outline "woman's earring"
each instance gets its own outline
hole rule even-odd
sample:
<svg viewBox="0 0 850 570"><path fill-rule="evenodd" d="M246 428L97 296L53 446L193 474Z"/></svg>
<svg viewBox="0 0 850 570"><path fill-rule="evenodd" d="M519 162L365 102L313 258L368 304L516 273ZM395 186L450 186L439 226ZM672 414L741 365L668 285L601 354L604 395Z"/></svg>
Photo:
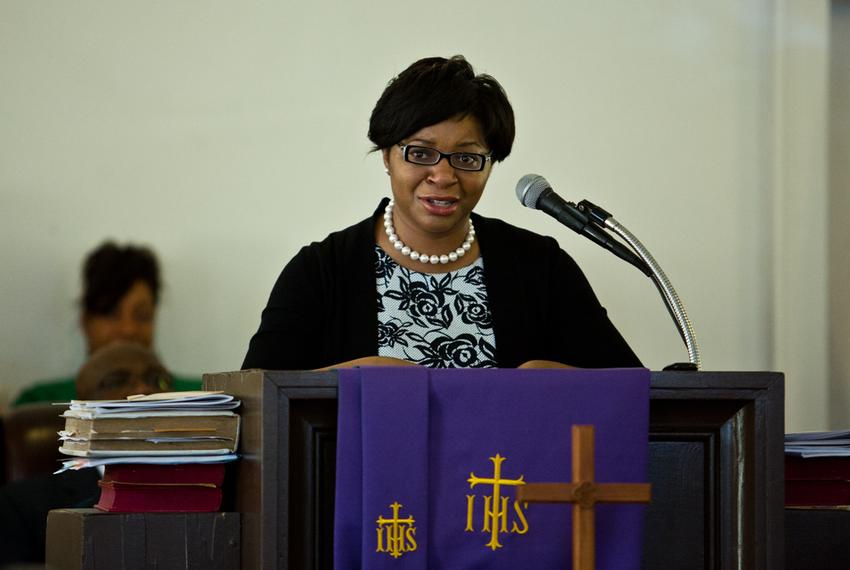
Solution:
<svg viewBox="0 0 850 570"><path fill-rule="evenodd" d="M385 172L388 176L390 173L388 168L385 168Z"/></svg>

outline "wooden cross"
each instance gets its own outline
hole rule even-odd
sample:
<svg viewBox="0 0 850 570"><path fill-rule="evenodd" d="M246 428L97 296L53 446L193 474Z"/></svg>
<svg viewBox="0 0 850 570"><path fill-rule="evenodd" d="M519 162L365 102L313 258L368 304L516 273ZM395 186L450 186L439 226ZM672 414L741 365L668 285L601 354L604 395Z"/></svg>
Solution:
<svg viewBox="0 0 850 570"><path fill-rule="evenodd" d="M594 476L594 427L590 425L573 425L572 430L572 483L529 483L516 489L516 500L521 502L574 503L573 514L573 570L595 570L595 503L600 502L623 503L648 503L650 499L650 484L632 483L596 483Z"/></svg>

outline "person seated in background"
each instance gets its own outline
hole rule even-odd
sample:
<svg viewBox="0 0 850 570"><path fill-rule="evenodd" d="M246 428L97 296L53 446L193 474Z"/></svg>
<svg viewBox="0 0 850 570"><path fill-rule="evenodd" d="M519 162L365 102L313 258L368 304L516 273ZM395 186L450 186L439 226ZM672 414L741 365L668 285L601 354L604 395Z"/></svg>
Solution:
<svg viewBox="0 0 850 570"><path fill-rule="evenodd" d="M91 252L84 261L82 273L83 290L80 302L80 327L85 337L87 353L91 355L101 347L118 340L134 342L146 347L153 347L155 331L155 320L161 285L159 264L155 255L150 249L127 244L123 246L107 241ZM71 377L37 384L22 391L14 401L13 406L34 402L63 402L77 397L75 379ZM174 377L172 390L200 390L200 379Z"/></svg>
<svg viewBox="0 0 850 570"><path fill-rule="evenodd" d="M45 475L13 483L0 487L0 553L0 567L10 563L44 562L47 514L50 510L60 508L90 508L97 502L100 493L97 482L101 474L96 467L67 471L57 475ZM123 399L130 395L154 393L171 390L173 379L150 348L136 342L117 340L97 349L80 369L75 380L77 395L82 399Z"/></svg>

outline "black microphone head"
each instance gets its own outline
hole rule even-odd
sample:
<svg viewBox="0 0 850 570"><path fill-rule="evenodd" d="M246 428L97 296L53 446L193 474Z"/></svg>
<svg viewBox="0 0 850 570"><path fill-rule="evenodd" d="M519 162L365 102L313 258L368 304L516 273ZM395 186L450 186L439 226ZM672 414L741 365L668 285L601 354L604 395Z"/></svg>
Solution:
<svg viewBox="0 0 850 570"><path fill-rule="evenodd" d="M539 198L543 191L551 187L544 177L536 174L527 174L520 179L516 186L516 195L521 204L532 209L537 209L537 203Z"/></svg>

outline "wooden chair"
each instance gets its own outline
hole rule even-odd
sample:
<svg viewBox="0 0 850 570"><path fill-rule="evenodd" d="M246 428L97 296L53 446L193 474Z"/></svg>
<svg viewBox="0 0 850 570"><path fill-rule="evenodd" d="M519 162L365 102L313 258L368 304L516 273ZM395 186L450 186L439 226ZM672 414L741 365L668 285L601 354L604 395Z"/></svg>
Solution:
<svg viewBox="0 0 850 570"><path fill-rule="evenodd" d="M3 418L3 460L6 483L29 478L36 475L54 472L60 465L57 460L61 457L58 451L59 445L57 431L64 429L64 419L59 415L63 412L63 408L48 404L32 403L10 409Z"/></svg>

